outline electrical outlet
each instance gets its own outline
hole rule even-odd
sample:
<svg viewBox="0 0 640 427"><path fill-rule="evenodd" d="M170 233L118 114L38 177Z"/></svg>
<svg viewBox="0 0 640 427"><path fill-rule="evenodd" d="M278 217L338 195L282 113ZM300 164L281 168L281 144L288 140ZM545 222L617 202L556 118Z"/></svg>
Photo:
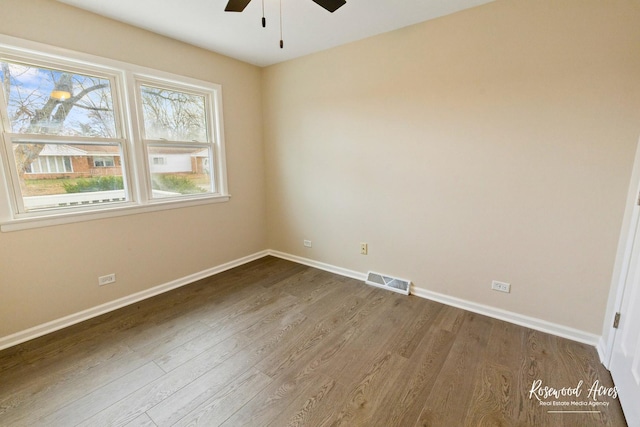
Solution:
<svg viewBox="0 0 640 427"><path fill-rule="evenodd" d="M366 243L360 243L360 254L363 255L367 255L368 253L368 244Z"/></svg>
<svg viewBox="0 0 640 427"><path fill-rule="evenodd" d="M304 240L303 243L305 247L310 248L312 247L312 241L310 240Z"/></svg>
<svg viewBox="0 0 640 427"><path fill-rule="evenodd" d="M101 286L109 284L116 282L116 277L115 273L111 273L113 274L98 277L98 285Z"/></svg>
<svg viewBox="0 0 640 427"><path fill-rule="evenodd" d="M512 286L508 283L501 282L493 280L491 285L491 289L497 291L506 293L510 293L510 286Z"/></svg>

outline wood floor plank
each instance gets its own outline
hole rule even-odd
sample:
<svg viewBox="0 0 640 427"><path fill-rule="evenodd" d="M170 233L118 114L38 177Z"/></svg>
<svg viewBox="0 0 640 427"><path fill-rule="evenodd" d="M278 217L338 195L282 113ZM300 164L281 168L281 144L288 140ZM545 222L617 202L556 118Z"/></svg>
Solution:
<svg viewBox="0 0 640 427"><path fill-rule="evenodd" d="M440 372L447 358L456 337L452 332L437 329L428 334L428 339L423 339L415 349L414 353L407 363L411 368L402 371L396 380L388 383L384 398L392 399L396 402L387 410L378 412L371 425L383 427L390 426L408 426L413 425L420 415L424 405L432 391L435 383L435 379Z"/></svg>
<svg viewBox="0 0 640 427"><path fill-rule="evenodd" d="M142 414L130 422L125 425L127 427L157 427L156 425L146 413Z"/></svg>
<svg viewBox="0 0 640 427"><path fill-rule="evenodd" d="M125 343L141 357L152 360L161 356L177 348L181 347L186 343L210 331L211 328L200 322L196 322L183 327L179 325L168 327L165 325L158 327L157 334L154 340L147 338L135 343L130 342Z"/></svg>
<svg viewBox="0 0 640 427"><path fill-rule="evenodd" d="M343 425L352 427L459 426L557 427L562 426L625 427L624 417L616 398L598 414L552 414L528 393L535 379L556 387L598 382L606 386L613 385L608 371L600 364L595 348L412 296L405 296L374 288L356 280L272 257L266 257L0 352L0 426L139 426L192 425L237 427L292 426L321 427Z"/></svg>
<svg viewBox="0 0 640 427"><path fill-rule="evenodd" d="M148 384L163 375L164 373L158 366L151 362L146 364L139 368L86 395L66 406L38 420L36 424L45 427L57 425L65 425L69 426L76 425L114 404L125 397Z"/></svg>
<svg viewBox="0 0 640 427"><path fill-rule="evenodd" d="M237 411L221 425L225 427L248 426L267 426L270 422L283 414L295 415L286 409L295 402L297 397L305 395L310 388L320 383L334 383L334 380L321 374L315 375L295 378L293 377L286 378L273 382Z"/></svg>
<svg viewBox="0 0 640 427"><path fill-rule="evenodd" d="M221 389L214 395L191 410L187 414L172 425L176 427L185 426L202 426L207 427L220 425L273 381L271 378L254 369L248 371L232 383ZM155 408L148 412L153 416ZM158 419L158 425L162 426L162 421Z"/></svg>
<svg viewBox="0 0 640 427"><path fill-rule="evenodd" d="M278 349L257 364L258 368L271 377L275 376L280 372L284 370L317 346L344 322L346 322L355 315L364 306L364 300L359 297L348 297L343 299L338 308L324 319L316 324L307 334L300 335L300 339L293 343L289 346Z"/></svg>
<svg viewBox="0 0 640 427"><path fill-rule="evenodd" d="M406 358L410 358L429 329L435 319L443 308L443 305L430 301L417 301L418 297L412 296L410 299L417 302L416 307L411 312L411 317L407 324L401 327L394 342L389 345L393 347L395 352L401 356Z"/></svg>
<svg viewBox="0 0 640 427"><path fill-rule="evenodd" d="M411 312L403 309L403 302L407 298L397 294L373 288L373 294L363 309L354 319L351 324L357 327L355 339L343 350L338 358L334 358L334 363L330 364L324 363L323 370L328 374L334 375L343 383L354 381L361 377L371 364L382 354L389 352L397 353L396 341L403 327L408 323L412 316ZM359 323L364 319L364 325ZM370 319L377 319L373 323Z"/></svg>
<svg viewBox="0 0 640 427"><path fill-rule="evenodd" d="M197 356L228 338L229 336L220 334L218 330L214 330L208 328L201 334L179 346L167 351L152 360L167 373L177 368L193 358Z"/></svg>
<svg viewBox="0 0 640 427"><path fill-rule="evenodd" d="M273 362L267 359L258 366L271 373L276 378L291 378L298 383L306 378L323 373L334 378L338 378L340 369L350 363L355 341L362 338L364 332L370 324L367 320L368 315L376 318L383 302L392 300L384 299L390 295L383 293L366 301L364 305L349 317L341 317L341 312L336 313L343 321L335 322L323 331L320 343L314 347L308 347L303 351L295 350L296 355L295 359L288 359L284 365L280 362L294 351L293 347L289 348L283 346L283 351L272 355L275 360L275 364L281 363L276 370L270 371L268 367L273 365ZM294 343L310 341L318 327L313 329L302 330Z"/></svg>
<svg viewBox="0 0 640 427"><path fill-rule="evenodd" d="M248 344L247 340L241 337L231 337L184 364L179 368L168 373L147 385L137 390L123 399L88 419L78 425L90 427L97 426L119 426L127 424L159 403L203 375L208 374L213 381L221 381L225 384L230 380L230 376L244 372L246 365L232 363L219 367Z"/></svg>
<svg viewBox="0 0 640 427"><path fill-rule="evenodd" d="M346 386L347 392L342 407L337 411L330 425L335 426L365 426L372 425L378 417L376 413L384 413L391 410L394 406L397 396L392 399L385 399L387 383L393 383L400 374L407 366L407 360L391 352L381 354L370 364L365 366L364 373Z"/></svg>
<svg viewBox="0 0 640 427"><path fill-rule="evenodd" d="M309 267L302 265L282 260L278 260L274 265L268 275L262 275L261 279L255 282L255 286L260 286L268 288L300 272L305 271Z"/></svg>
<svg viewBox="0 0 640 427"><path fill-rule="evenodd" d="M309 267L277 283L273 287L281 290L294 296L301 297L305 297L314 293L338 289L344 284L344 278L328 272Z"/></svg>
<svg viewBox="0 0 640 427"><path fill-rule="evenodd" d="M309 426L317 425L315 419L318 415L323 413L327 403L328 397L335 391L337 383L334 379L328 377L320 376L315 382L309 383L307 387L296 395L285 409L267 425L271 427L279 427L284 426L288 427Z"/></svg>
<svg viewBox="0 0 640 427"><path fill-rule="evenodd" d="M610 375L602 365L588 363L591 359L592 351L587 345L579 343L572 343L565 340L557 341L557 351L560 367L565 372L576 370L584 381L584 392L589 401L594 401L605 402L614 407L619 407L619 400L606 395L588 396L589 391L593 386L597 387L601 386L609 388L613 387L614 385ZM600 408L588 408L601 412L590 414L581 414L578 416L574 416L572 420L565 419L565 425L586 425L591 423L595 425L621 425L624 421L621 415L621 411L600 411Z"/></svg>
<svg viewBox="0 0 640 427"><path fill-rule="evenodd" d="M484 352L493 323L487 317L465 312L464 321L459 330L448 357L440 372L416 425L425 426L444 426L459 425L461 419L466 411L461 413L461 408L467 408L471 402L472 393L479 376L478 367L484 356ZM466 386L460 387L460 383Z"/></svg>
<svg viewBox="0 0 640 427"><path fill-rule="evenodd" d="M313 319L320 320L326 318L327 313L330 313L336 310L336 307L343 305L345 297L358 298L361 300L368 299L372 292L377 291L374 288L361 286L353 287L353 283L346 282L349 284L346 287L350 286L354 288L349 292L345 292L345 287L337 287L323 297L311 303L306 307L305 307L300 311L305 315Z"/></svg>
<svg viewBox="0 0 640 427"><path fill-rule="evenodd" d="M245 339L249 344L243 348L241 356L228 358L212 369L207 371L201 376L194 379L179 389L166 393L163 399L156 400L149 411L154 421L162 425L177 421L213 397L236 377L240 377L247 371L251 370L262 357L283 343L290 336L294 335L297 328L301 327L306 319L303 315L289 318L289 322L254 340ZM203 359L206 364L211 362Z"/></svg>
<svg viewBox="0 0 640 427"><path fill-rule="evenodd" d="M2 374L0 380L0 420L5 419L7 423L14 418L29 414L33 417L47 415L47 410L54 411L56 406L63 406L80 397L89 390L90 391L112 380L111 375L120 376L122 371L127 372L143 365L147 361L137 357L131 350L116 343L77 354L73 357L51 357L51 359L41 359L33 364L26 363L14 371L8 371Z"/></svg>
<svg viewBox="0 0 640 427"><path fill-rule="evenodd" d="M526 407L536 404L529 399L523 401L520 395L514 394L514 390L518 390L527 386L521 382L518 373L520 368L516 363L524 348L524 336L525 328L505 322L494 322L489 339L483 363L480 367L480 378L475 387L472 402L468 409L465 417L469 425L487 426L491 425L502 426L518 425L521 411Z"/></svg>
<svg viewBox="0 0 640 427"><path fill-rule="evenodd" d="M224 362L163 399L158 399L156 404L145 410L153 421L160 426L170 426L209 400L213 398L235 381L244 381L245 377L259 375L266 383L270 379L250 366L244 359L229 358Z"/></svg>
<svg viewBox="0 0 640 427"><path fill-rule="evenodd" d="M531 401L529 391L534 381L539 380L544 384L549 386L560 387L564 384L576 383L583 378L578 379L577 373L568 373L561 369L558 357L556 353L558 340L551 336L537 331L529 330L526 334L526 343L525 356L528 364L527 369L522 371L523 381L527 386L520 389L522 396L522 401ZM529 425L534 424L560 426L565 426L565 421L571 423L570 419L548 413L549 408L534 403L525 407L526 411L522 418L524 423Z"/></svg>
<svg viewBox="0 0 640 427"><path fill-rule="evenodd" d="M265 290L254 295L225 309L223 309L202 317L200 321L213 329L221 331L227 330L231 333L235 333L256 323L272 312L285 307L290 307L296 303L297 298L283 293Z"/></svg>
<svg viewBox="0 0 640 427"><path fill-rule="evenodd" d="M0 375L6 371L18 368L24 364L25 364L25 360L21 356L21 348L19 345L0 352Z"/></svg>

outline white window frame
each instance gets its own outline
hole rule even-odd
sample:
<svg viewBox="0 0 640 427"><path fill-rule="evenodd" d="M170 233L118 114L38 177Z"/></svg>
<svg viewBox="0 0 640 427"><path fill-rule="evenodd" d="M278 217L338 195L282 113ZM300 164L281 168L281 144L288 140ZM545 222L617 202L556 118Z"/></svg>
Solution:
<svg viewBox="0 0 640 427"><path fill-rule="evenodd" d="M49 68L98 77L110 81L114 115L115 137L111 138L74 136L63 136L43 134L30 134L12 133L10 122L6 114L2 114L3 136L4 147L3 154L10 174L5 174L7 181L12 182L10 202L14 220L45 217L67 213L91 212L105 209L107 205L74 206L28 211L25 205L25 200L21 193L19 176L13 155L13 143L36 143L70 145L78 144L87 145L110 145L118 147L123 156L127 155L129 137L130 133L125 125L122 90L124 79L124 72L116 69L96 64L83 63L58 57L51 57L33 52L25 53L0 45L0 61L7 61L40 68ZM123 165L122 169L125 195L124 202L113 202L109 204L130 204L134 201L131 190L132 184L128 178L130 174L127 166ZM4 91L0 90L0 101L4 107L7 103ZM6 112L0 109L0 113Z"/></svg>
<svg viewBox="0 0 640 427"><path fill-rule="evenodd" d="M12 134L8 118L4 112L0 111L3 129L0 139L0 200L0 228L3 232L112 217L166 209L172 209L211 203L225 202L230 199L227 183L222 106L222 87L217 84L91 55L53 47L8 36L0 35L0 59L59 69L106 78L111 81L117 137L112 139L74 137L73 141L68 137L49 135L34 135ZM146 143L143 138L142 117L137 92L137 82L179 90L190 88L201 96L203 91L208 92L208 122L212 155L209 161L212 169L211 179L214 183L215 192L169 198L152 199L149 164ZM101 206L84 206L26 212L19 189L18 175L11 147L14 142L21 141L55 143L76 142L85 145L109 143L120 146L123 176L127 201ZM0 102L6 105L3 93L0 89Z"/></svg>
<svg viewBox="0 0 640 427"><path fill-rule="evenodd" d="M220 103L216 96L215 88L201 85L194 82L180 81L165 79L145 74L134 74L135 109L137 120L137 138L141 143L145 155L140 158L149 159L149 146L160 147L172 147L202 149L210 149L209 163L215 165L220 156L220 148L223 147L219 130L220 126L216 118L216 112ZM148 86L200 96L204 97L205 103L207 141L199 142L169 141L162 139L148 139L145 134L141 90L141 86ZM194 194L171 197L153 198L151 175L151 163L147 160L144 165L146 181L145 198L151 203L163 203L169 200L199 199L203 197L209 197L220 193L225 180L219 173L210 173L212 191L204 194ZM226 185L223 190L226 194Z"/></svg>

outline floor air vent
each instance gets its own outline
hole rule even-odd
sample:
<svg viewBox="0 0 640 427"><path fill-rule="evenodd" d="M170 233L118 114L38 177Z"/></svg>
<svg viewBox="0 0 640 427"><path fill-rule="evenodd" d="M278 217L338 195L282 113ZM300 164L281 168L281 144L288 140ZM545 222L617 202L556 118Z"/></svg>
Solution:
<svg viewBox="0 0 640 427"><path fill-rule="evenodd" d="M377 287L406 295L408 295L410 290L410 281L402 279L387 276L377 273L370 271L364 283Z"/></svg>

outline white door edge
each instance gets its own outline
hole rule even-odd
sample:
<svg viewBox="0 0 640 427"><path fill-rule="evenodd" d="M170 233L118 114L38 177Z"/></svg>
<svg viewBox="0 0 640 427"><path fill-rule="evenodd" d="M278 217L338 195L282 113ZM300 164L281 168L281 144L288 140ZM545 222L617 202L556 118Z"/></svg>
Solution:
<svg viewBox="0 0 640 427"><path fill-rule="evenodd" d="M640 138L637 144L633 167L626 202L623 220L621 228L611 285L603 327L602 340L605 344L601 362L609 370L617 330L613 326L614 314L620 311L623 301L626 280L628 275L635 235L637 226L640 219L640 208L638 204L640 193Z"/></svg>

